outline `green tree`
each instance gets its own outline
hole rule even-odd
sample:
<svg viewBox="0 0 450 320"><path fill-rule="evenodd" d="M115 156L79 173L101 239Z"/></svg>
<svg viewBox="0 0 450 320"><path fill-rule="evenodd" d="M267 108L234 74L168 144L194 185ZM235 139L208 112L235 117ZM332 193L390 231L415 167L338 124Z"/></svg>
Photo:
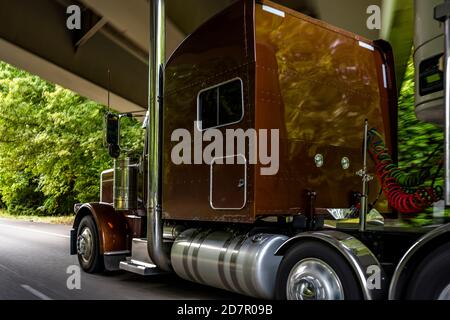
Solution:
<svg viewBox="0 0 450 320"><path fill-rule="evenodd" d="M103 117L107 109L103 106L82 97L70 91L44 81L38 77L19 70L5 63L0 62L0 194L9 211L13 213L23 214L39 212L43 214L67 214L72 212L74 203L81 202L97 201L99 196L99 179L101 171L112 166L112 162L103 143ZM133 142L132 148L139 149L142 138L142 131L138 122L134 121L125 131Z"/></svg>
<svg viewBox="0 0 450 320"><path fill-rule="evenodd" d="M399 167L404 169L409 173L418 173L427 167L431 167L431 174L435 176L438 166L437 164L442 157L443 153L444 137L442 129L432 124L419 121L416 117L415 110L415 73L413 57L411 57L408 63L404 81L401 88L398 105L399 109L398 124L398 139L399 161ZM442 184L442 175L439 176L436 182ZM428 179L427 184L431 184L432 179ZM430 157L435 151L434 155Z"/></svg>

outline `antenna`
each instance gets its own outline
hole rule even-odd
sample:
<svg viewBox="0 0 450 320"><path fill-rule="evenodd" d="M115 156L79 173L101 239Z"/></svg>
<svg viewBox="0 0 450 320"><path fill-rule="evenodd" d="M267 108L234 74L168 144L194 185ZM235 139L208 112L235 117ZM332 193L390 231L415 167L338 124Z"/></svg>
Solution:
<svg viewBox="0 0 450 320"><path fill-rule="evenodd" d="M108 79L107 98L107 104L108 110L105 115L103 123L103 132L104 130L103 144L109 148L112 146L108 144L107 140L107 134L108 120L111 115L110 104L110 91L111 81L110 74L110 70L108 67Z"/></svg>
<svg viewBox="0 0 450 320"><path fill-rule="evenodd" d="M110 112L110 99L111 83L111 75L109 67L108 70L108 93L107 98L108 112Z"/></svg>

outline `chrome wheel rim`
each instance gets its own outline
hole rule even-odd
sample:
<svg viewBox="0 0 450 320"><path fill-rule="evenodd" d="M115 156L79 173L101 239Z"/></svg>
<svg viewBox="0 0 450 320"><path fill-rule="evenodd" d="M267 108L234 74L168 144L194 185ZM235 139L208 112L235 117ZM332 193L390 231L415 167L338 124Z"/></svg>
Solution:
<svg viewBox="0 0 450 320"><path fill-rule="evenodd" d="M335 271L327 264L320 259L312 258L307 258L297 263L290 272L287 283L287 300L344 300L344 291L340 280Z"/></svg>
<svg viewBox="0 0 450 320"><path fill-rule="evenodd" d="M93 237L91 231L88 227L85 227L80 234L77 239L77 251L79 255L84 263L88 263L92 255L93 249Z"/></svg>
<svg viewBox="0 0 450 320"><path fill-rule="evenodd" d="M441 293L438 298L438 300L441 300L450 301L450 283Z"/></svg>

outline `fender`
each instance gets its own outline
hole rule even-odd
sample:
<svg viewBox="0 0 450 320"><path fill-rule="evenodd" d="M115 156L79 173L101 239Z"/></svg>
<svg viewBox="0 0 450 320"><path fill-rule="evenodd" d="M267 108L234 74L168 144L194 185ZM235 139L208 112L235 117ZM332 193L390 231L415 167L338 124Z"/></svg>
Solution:
<svg viewBox="0 0 450 320"><path fill-rule="evenodd" d="M71 254L76 254L76 231L83 217L87 215L92 215L98 229L99 238L100 254L105 256L129 253L130 247L129 243L130 235L130 231L125 217L120 213L116 212L112 205L107 203L89 203L76 207L76 216L71 233L75 233L75 237L71 235Z"/></svg>
<svg viewBox="0 0 450 320"><path fill-rule="evenodd" d="M415 269L415 268L422 260L426 255L436 248L445 243L450 242L450 223L449 223L432 230L423 236L412 245L401 259L396 268L393 275L389 290L389 300L397 300L402 298L403 290L411 274Z"/></svg>
<svg viewBox="0 0 450 320"><path fill-rule="evenodd" d="M373 254L361 241L350 235L337 231L324 231L308 232L302 233L289 239L278 248L275 255L282 255L294 245L307 240L314 240L322 242L330 246L343 256L348 262L353 270L359 281L365 300L380 300L385 297L387 289L387 278L381 265L377 259ZM369 285L372 275L369 271L372 266L376 266L381 273L380 276L381 284L380 288L370 288Z"/></svg>

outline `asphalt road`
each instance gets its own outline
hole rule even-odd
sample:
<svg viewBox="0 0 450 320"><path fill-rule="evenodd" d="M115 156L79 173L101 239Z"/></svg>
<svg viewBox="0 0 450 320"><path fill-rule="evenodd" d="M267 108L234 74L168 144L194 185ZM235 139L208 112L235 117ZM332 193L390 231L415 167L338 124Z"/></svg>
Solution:
<svg viewBox="0 0 450 320"><path fill-rule="evenodd" d="M0 300L37 300L69 300L73 299L94 300L129 299L145 300L162 299L241 299L245 297L225 291L204 286L185 281L174 275L161 275L144 278L140 276L124 272L109 273L97 275L93 275L82 272L80 279L81 289L70 290L67 285L67 280L72 275L67 273L68 268L73 265L78 266L77 257L69 255L69 226L57 225L0 219Z"/></svg>

